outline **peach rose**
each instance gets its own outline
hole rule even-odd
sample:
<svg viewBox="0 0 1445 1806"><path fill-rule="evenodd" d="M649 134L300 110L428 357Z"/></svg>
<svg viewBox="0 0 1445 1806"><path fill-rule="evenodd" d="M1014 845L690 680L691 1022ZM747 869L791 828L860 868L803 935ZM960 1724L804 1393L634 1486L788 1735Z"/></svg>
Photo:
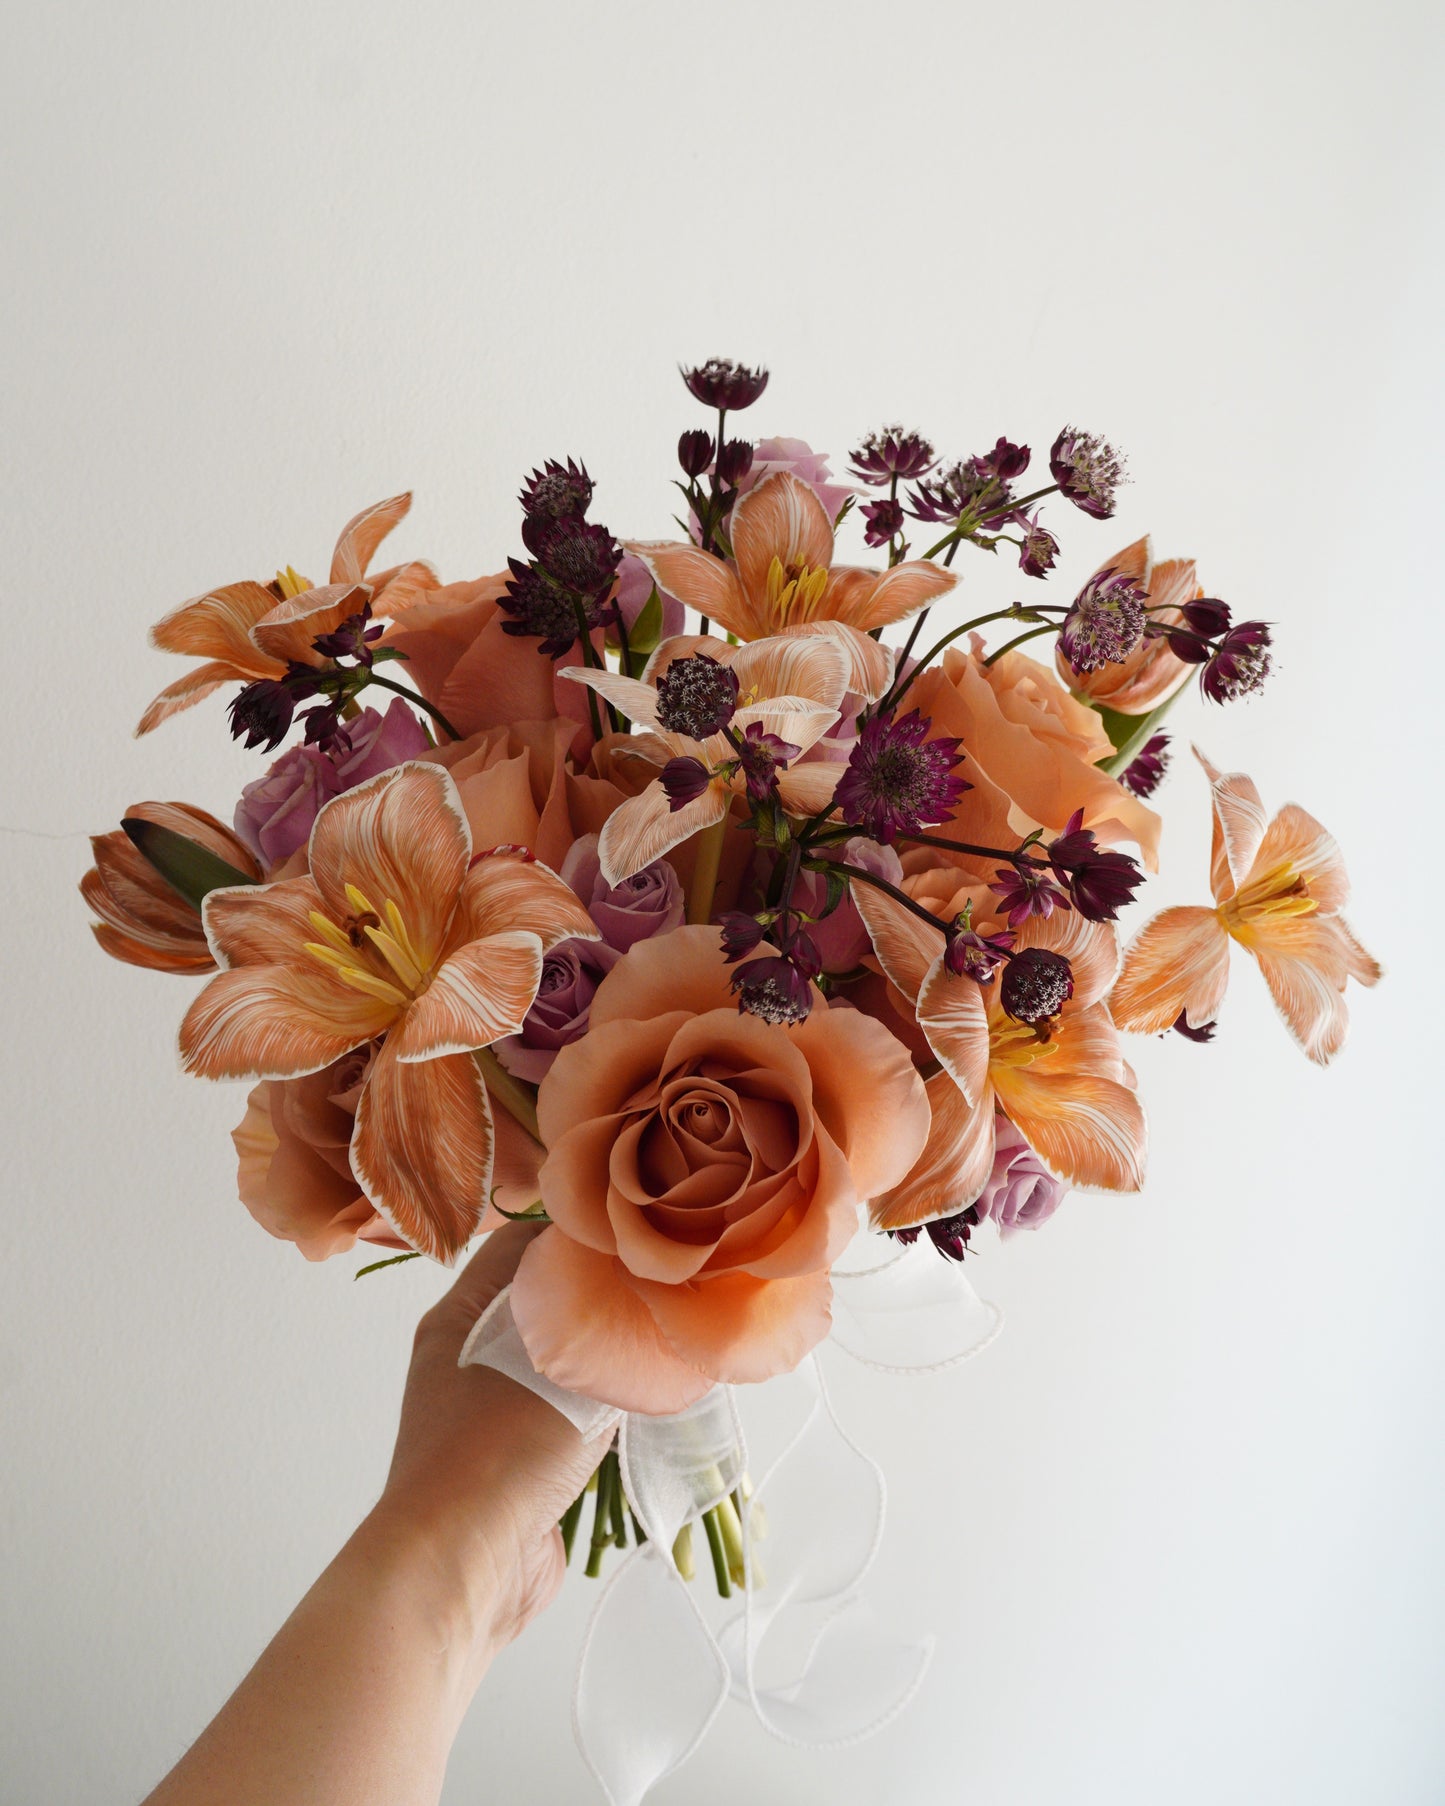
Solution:
<svg viewBox="0 0 1445 1806"><path fill-rule="evenodd" d="M982 640L973 634L968 652L953 646L912 684L905 701L932 719L936 735L961 737L968 758L961 770L975 788L964 794L951 824L937 833L983 844L1003 846L1038 828L1060 835L1074 812L1083 809L1083 822L1107 846L1123 841L1136 843L1148 868L1156 868L1160 825L1158 816L1098 767L1114 750L1095 710L1070 695L1049 669L1016 650L986 665Z"/></svg>
<svg viewBox="0 0 1445 1806"><path fill-rule="evenodd" d="M1090 673L1076 674L1060 651L1055 655L1057 674L1073 692L1098 706L1126 715L1145 715L1177 691L1196 668L1178 658L1164 639L1146 638L1122 664L1108 664ZM1136 582L1146 593L1148 605L1165 610L1155 618L1169 625L1180 622L1179 604L1203 596L1193 560L1177 559L1154 563L1150 538L1146 535L1100 567Z"/></svg>
<svg viewBox="0 0 1445 1806"><path fill-rule="evenodd" d="M906 1177L927 1138L930 1118L924 1088L903 1046L878 1023L852 1008L828 1008L820 995L806 1021L788 1030L737 1012L716 929L693 926L637 944L612 970L594 996L589 1034L560 1053L538 1092L539 1122L548 1153L540 1174L541 1199L554 1222L527 1248L512 1289L512 1311L531 1359L553 1382L622 1408L656 1414L679 1411L718 1381L758 1381L792 1368L824 1337L830 1325L830 1266L857 1230L860 1204Z"/></svg>

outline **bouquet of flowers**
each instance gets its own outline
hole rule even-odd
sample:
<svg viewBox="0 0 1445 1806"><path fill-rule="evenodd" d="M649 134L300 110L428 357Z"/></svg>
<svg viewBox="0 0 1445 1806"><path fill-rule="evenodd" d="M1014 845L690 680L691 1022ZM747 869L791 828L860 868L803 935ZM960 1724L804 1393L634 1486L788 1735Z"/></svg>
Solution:
<svg viewBox="0 0 1445 1806"><path fill-rule="evenodd" d="M899 426L871 433L851 455L847 484L801 439L737 436L734 421L765 393L767 372L715 359L682 374L710 419L680 436L676 540L622 540L593 516L594 482L580 461L549 461L522 485L518 552L498 575L446 584L421 560L371 569L410 496L368 508L341 531L324 584L284 570L207 590L153 628L156 647L198 660L149 705L140 733L228 686L230 731L265 754L300 736L241 796L230 827L190 803L140 803L100 838L82 888L104 950L136 965L206 978L179 1030L185 1070L254 1084L235 1136L240 1196L261 1225L317 1261L366 1242L393 1260L455 1260L471 1239L519 1216L545 1223L469 1358L495 1358L550 1395L634 1427L690 1423L729 1387L796 1371L831 1331L840 1259L862 1231L884 1241L878 1271L962 1262L984 1223L1006 1235L1042 1226L1071 1188L1134 1192L1143 1182L1147 1128L1122 1032L1212 1038L1236 943L1247 951L1308 1058L1328 1062L1346 1037L1345 985L1380 975L1344 919L1345 867L1327 830L1294 804L1269 815L1251 779L1203 764L1213 811L1209 901L1156 915L1121 956L1117 922L1156 862L1160 821L1149 805L1170 757L1162 721L1193 679L1210 706L1258 693L1271 671L1272 628L1205 593L1191 559L1157 560L1147 537L1110 554L1070 599L1040 600L1060 546L1039 505L1094 523L1113 516L1124 460L1099 436L1066 426L1030 488L1031 450L1007 439L954 463ZM684 1508L643 1510L622 1434L597 1475L588 1564L643 1534L673 1576L690 1571L690 1524L703 1523L720 1592L759 1578L749 1550L759 1524L738 1464L709 1457ZM987 583L1013 563L1022 599L963 605L963 566ZM859 531L872 563L838 563L838 536ZM569 1554L584 1500L563 1521Z"/></svg>

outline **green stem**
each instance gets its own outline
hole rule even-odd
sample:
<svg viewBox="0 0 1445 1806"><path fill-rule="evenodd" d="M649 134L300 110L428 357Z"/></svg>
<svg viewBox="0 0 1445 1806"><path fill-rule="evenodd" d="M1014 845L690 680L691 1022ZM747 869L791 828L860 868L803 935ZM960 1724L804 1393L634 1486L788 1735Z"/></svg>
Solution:
<svg viewBox="0 0 1445 1806"><path fill-rule="evenodd" d="M535 1100L531 1091L504 1068L490 1047L474 1050L473 1058L482 1074L488 1090L527 1132L536 1141L541 1142Z"/></svg>
<svg viewBox="0 0 1445 1806"><path fill-rule="evenodd" d="M376 685L407 699L421 708L455 741L463 738L447 719L442 712L418 693L387 678L377 675L373 671L368 680L368 685Z"/></svg>
<svg viewBox="0 0 1445 1806"><path fill-rule="evenodd" d="M704 925L709 921L720 867L722 848L730 816L726 812L719 820L702 831L697 840L697 849L692 879L687 898L686 920L689 925Z"/></svg>

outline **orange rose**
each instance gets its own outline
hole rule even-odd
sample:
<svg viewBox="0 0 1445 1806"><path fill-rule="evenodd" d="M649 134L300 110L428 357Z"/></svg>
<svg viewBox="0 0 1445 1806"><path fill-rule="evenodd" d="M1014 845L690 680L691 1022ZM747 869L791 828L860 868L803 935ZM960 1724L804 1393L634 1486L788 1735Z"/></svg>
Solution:
<svg viewBox="0 0 1445 1806"><path fill-rule="evenodd" d="M534 1364L555 1383L626 1409L656 1414L679 1411L718 1381L757 1381L794 1367L829 1331L832 1263L856 1231L860 1204L904 1179L927 1138L930 1110L906 1049L876 1021L847 1006L828 1008L820 995L806 1021L789 1030L737 1012L716 929L696 926L638 943L606 977L593 999L589 1034L562 1050L540 1088L537 1113L548 1152L540 1177L541 1198L554 1223L527 1249L511 1291L514 1318Z"/></svg>
<svg viewBox="0 0 1445 1806"><path fill-rule="evenodd" d="M1195 668L1175 656L1166 640L1146 637L1123 664L1107 664L1089 673L1077 674L1058 650L1054 658L1059 676L1072 691L1099 706L1126 715L1146 715L1176 691ZM1203 596L1193 560L1176 559L1154 564L1150 537L1144 536L1110 560L1101 569L1130 579L1145 591L1148 606L1164 610L1151 618L1166 624L1179 624L1178 604Z"/></svg>
<svg viewBox="0 0 1445 1806"><path fill-rule="evenodd" d="M1000 847L1038 828L1059 835L1075 811L1083 809L1083 822L1106 846L1125 841L1137 844L1149 869L1156 867L1160 822L1158 816L1098 767L1114 750L1096 712L1070 695L1049 669L1016 650L987 665L981 640L975 634L969 652L954 647L912 684L905 702L932 719L935 735L961 737L967 757L960 771L974 787L962 797L952 822L938 833Z"/></svg>

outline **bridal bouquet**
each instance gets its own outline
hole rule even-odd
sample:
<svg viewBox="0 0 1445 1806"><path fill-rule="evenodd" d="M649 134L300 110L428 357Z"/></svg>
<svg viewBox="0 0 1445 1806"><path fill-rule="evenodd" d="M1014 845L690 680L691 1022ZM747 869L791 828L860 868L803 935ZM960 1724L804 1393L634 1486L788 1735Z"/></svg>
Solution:
<svg viewBox="0 0 1445 1806"><path fill-rule="evenodd" d="M516 553L499 574L447 584L418 559L372 570L411 498L382 501L344 527L322 584L293 570L212 588L159 621L152 643L195 663L149 705L140 733L224 690L231 732L264 754L295 740L241 795L230 827L190 803L140 803L101 838L82 888L105 951L132 964L204 978L179 1030L185 1070L254 1084L235 1137L241 1198L263 1227L319 1260L364 1244L445 1262L509 1217L541 1221L508 1295L509 1335L540 1383L641 1420L685 1415L719 1388L794 1371L829 1334L837 1263L865 1223L900 1260L961 1262L985 1223L1005 1236L1046 1223L1070 1188L1133 1192L1143 1183L1147 1127L1122 1032L1212 1039L1236 944L1250 956L1304 1053L1324 1064L1346 1037L1345 985L1380 976L1344 919L1345 867L1327 830L1292 803L1270 816L1250 778L1202 763L1214 816L1207 897L1149 920L1121 956L1118 923L1156 862L1160 821L1148 804L1169 762L1165 714L1193 686L1211 708L1256 694L1270 673L1272 629L1205 593L1190 559L1156 559L1147 537L1110 552L1073 596L1043 601L1066 522L1088 531L1113 516L1124 460L1102 437L1066 426L1042 461L1011 440L949 463L918 433L888 426L853 450L847 484L802 440L736 434L768 373L715 359L683 375L706 417L677 443L677 537L622 539L595 517L593 478L579 461L549 461L523 484ZM703 1513L721 1591L748 1572L736 1553L749 1502L740 1483ZM598 1475L591 1551L626 1542L629 1494L611 1454ZM843 536L861 539L868 562L839 562Z"/></svg>

